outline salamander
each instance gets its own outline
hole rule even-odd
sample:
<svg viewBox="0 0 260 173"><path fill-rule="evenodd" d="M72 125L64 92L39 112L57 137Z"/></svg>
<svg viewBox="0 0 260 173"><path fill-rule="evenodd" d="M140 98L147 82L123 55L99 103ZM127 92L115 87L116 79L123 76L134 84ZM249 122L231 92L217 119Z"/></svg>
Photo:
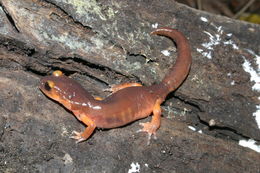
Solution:
<svg viewBox="0 0 260 173"><path fill-rule="evenodd" d="M150 33L153 35L158 35L167 37L173 40L177 46L177 56L175 64L169 69L169 71L160 83L154 84L150 86L143 86L138 83L128 83L116 85L111 88L112 94L104 99L98 99L94 97L87 91L76 81L68 77L58 70L54 71L50 76L43 77L40 82L39 88L48 97L60 103L74 114L78 120L83 122L87 126L83 132L72 131L74 135L70 136L78 142L84 141L90 137L96 127L101 128L114 128L122 126L139 119L141 119L153 114L151 122L141 123L139 124L144 127L139 131L147 132L149 137L156 134L157 129L160 127L161 117L161 110L160 106L168 94L173 91L181 85L187 76L189 72L192 60L191 53L188 41L182 33L174 29L166 27L161 27Z"/></svg>

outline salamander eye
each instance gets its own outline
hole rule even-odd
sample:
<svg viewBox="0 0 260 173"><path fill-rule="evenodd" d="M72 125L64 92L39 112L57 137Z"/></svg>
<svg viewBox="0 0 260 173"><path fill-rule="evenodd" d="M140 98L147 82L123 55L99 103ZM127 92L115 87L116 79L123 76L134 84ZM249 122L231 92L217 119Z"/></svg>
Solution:
<svg viewBox="0 0 260 173"><path fill-rule="evenodd" d="M53 81L49 81L49 80L45 82L44 86L45 90L50 91L54 86L54 82Z"/></svg>
<svg viewBox="0 0 260 173"><path fill-rule="evenodd" d="M64 74L59 70L57 70L53 72L52 75L56 77L58 77Z"/></svg>

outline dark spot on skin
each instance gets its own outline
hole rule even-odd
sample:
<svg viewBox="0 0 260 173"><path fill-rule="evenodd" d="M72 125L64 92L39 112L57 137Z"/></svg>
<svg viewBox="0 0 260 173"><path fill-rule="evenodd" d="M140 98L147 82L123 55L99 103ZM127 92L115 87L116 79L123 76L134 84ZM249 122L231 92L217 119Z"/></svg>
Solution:
<svg viewBox="0 0 260 173"><path fill-rule="evenodd" d="M120 118L108 117L106 118L106 122L110 124L117 123L121 123L121 119Z"/></svg>
<svg viewBox="0 0 260 173"><path fill-rule="evenodd" d="M50 91L51 89L51 87L50 87L48 82L45 82L44 86L45 90Z"/></svg>
<svg viewBox="0 0 260 173"><path fill-rule="evenodd" d="M106 122L110 124L114 122L114 119L112 118L106 118Z"/></svg>

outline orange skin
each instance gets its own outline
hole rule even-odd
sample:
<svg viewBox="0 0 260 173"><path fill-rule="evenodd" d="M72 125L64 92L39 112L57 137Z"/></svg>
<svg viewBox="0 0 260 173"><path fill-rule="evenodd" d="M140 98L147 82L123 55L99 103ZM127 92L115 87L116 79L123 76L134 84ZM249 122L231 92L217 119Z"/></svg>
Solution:
<svg viewBox="0 0 260 173"><path fill-rule="evenodd" d="M167 95L181 85L187 76L189 72L191 64L191 55L188 41L182 33L174 29L164 27L155 30L150 34L162 35L171 38L177 44L178 50L178 55L175 64L170 68L169 72L160 83L149 86L142 86L137 83L128 83L114 86L111 88L112 94L104 99L92 97L81 85L72 79L62 74L62 71L54 71L52 75L41 79L39 89L47 96L60 103L69 110L73 112L75 116L87 126L83 132L78 132L74 131L74 136L70 137L76 139L78 143L89 138L95 129L96 127L103 128L114 128L122 126L139 119L147 117L153 112L153 116L151 122L144 123L140 123L143 127L143 129L139 131L147 132L149 136L155 135L156 131L160 126L161 116L161 110L160 106Z"/></svg>

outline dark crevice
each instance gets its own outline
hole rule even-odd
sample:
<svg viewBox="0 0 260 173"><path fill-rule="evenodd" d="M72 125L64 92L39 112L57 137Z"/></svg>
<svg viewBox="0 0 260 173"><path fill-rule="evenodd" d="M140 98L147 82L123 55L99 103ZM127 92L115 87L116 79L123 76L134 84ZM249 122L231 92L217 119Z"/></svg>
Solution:
<svg viewBox="0 0 260 173"><path fill-rule="evenodd" d="M133 81L137 83L139 83L143 85L144 85L143 81L137 76L133 74L132 75L134 79ZM128 79L130 78L128 77L127 77Z"/></svg>
<svg viewBox="0 0 260 173"><path fill-rule="evenodd" d="M27 56L32 57L36 52L34 48L32 49L28 49L27 53L26 51Z"/></svg>
<svg viewBox="0 0 260 173"><path fill-rule="evenodd" d="M41 76L45 76L46 74L46 73L38 71L39 70L34 69L29 66L25 66L25 71L28 72L35 74L33 75Z"/></svg>
<svg viewBox="0 0 260 173"><path fill-rule="evenodd" d="M242 134L243 133L240 133L236 130L229 127L218 126L214 125L216 126L210 126L209 123L201 119L199 115L197 115L197 119L198 118L200 123L206 126L207 126L209 131L228 131L232 133L236 136L239 136L240 139L250 139L250 137ZM238 140L233 138L230 136L229 136L225 133L223 133L222 136L224 136L224 135L231 138L233 140L237 142L238 142Z"/></svg>
<svg viewBox="0 0 260 173"><path fill-rule="evenodd" d="M76 71L66 69L64 68L57 67L52 65L46 65L44 66L50 70L44 71L40 71L36 69L38 68L32 68L31 66L27 65L24 66L26 72L27 72L31 73L40 77L45 77L43 76L51 75L52 72L56 70L60 70L67 76L73 75L74 74L79 72L75 70Z"/></svg>
<svg viewBox="0 0 260 173"><path fill-rule="evenodd" d="M183 98L182 98L179 96L173 95L175 96L172 95L174 92L173 93L168 95L166 99L169 97L173 97L188 105L189 105L194 108L200 112L205 112L199 105L193 102L186 100Z"/></svg>
<svg viewBox="0 0 260 173"><path fill-rule="evenodd" d="M130 77L118 71L116 71L113 69L109 68L109 67L98 64L93 63L77 57L61 57L58 59L64 62L68 61L72 61L76 63L81 64L85 66L90 68L91 69L98 70L103 72L109 76L119 76L124 77L129 79ZM84 74L83 72L79 72L79 73ZM110 75L107 74L111 73L110 74ZM102 81L103 83L105 82L103 81Z"/></svg>
<svg viewBox="0 0 260 173"><path fill-rule="evenodd" d="M68 61L70 60L80 64L84 64L83 65L93 69L97 69L101 71L105 71L109 68L107 67L96 64L90 62L77 57L61 57L58 59L64 62Z"/></svg>
<svg viewBox="0 0 260 173"><path fill-rule="evenodd" d="M147 64L151 63L155 63L159 61L157 61L152 59L146 58L147 61L146 61ZM149 60L147 60L147 59L148 59Z"/></svg>
<svg viewBox="0 0 260 173"><path fill-rule="evenodd" d="M147 57L141 54L140 54L136 53L138 54L134 53L127 52L127 55L130 56L139 56L144 58L145 60L146 58Z"/></svg>
<svg viewBox="0 0 260 173"><path fill-rule="evenodd" d="M76 57L60 57L59 60L63 61L61 62L72 61L76 63L83 64L83 65L88 67L92 69L103 71L107 71L108 68L103 66L92 63L89 62ZM64 68L52 66L50 66L51 71L60 70L65 74L65 75L70 76L76 73L87 76L92 79L100 83L107 85L109 85L108 83L98 78L87 72L83 72L79 70L71 70Z"/></svg>
<svg viewBox="0 0 260 173"><path fill-rule="evenodd" d="M20 32L15 23L15 22L12 17L8 12L5 7L1 4L0 4L4 12L5 13L8 20L15 30L19 33L20 33Z"/></svg>
<svg viewBox="0 0 260 173"><path fill-rule="evenodd" d="M110 85L108 83L92 75L88 73L78 72L81 74L87 76L93 80L94 80L107 86Z"/></svg>
<svg viewBox="0 0 260 173"><path fill-rule="evenodd" d="M71 76L75 74L76 73L80 73L78 71L74 70L70 70L65 68L57 67L52 65L48 65L48 66L50 69L48 73L48 75L51 75L53 71L59 70L63 72L66 76Z"/></svg>
<svg viewBox="0 0 260 173"><path fill-rule="evenodd" d="M237 142L239 141L237 139L241 139L241 138L246 139L250 139L250 137L238 132L238 131L230 127L219 126L215 125L214 126L210 126L208 122L201 119L199 115L197 113L197 119L198 119L200 124L207 127L209 132L211 131L215 131L218 132L219 136L222 136L231 137L229 138ZM205 112L200 106L193 102L185 100L182 98L178 96L174 95L174 97L186 104L187 104L195 108L200 112ZM232 136L230 136L226 133L224 131L227 131L239 137L236 139L234 139ZM223 132L221 135L221 131L223 131ZM215 136L216 138L216 135Z"/></svg>
<svg viewBox="0 0 260 173"><path fill-rule="evenodd" d="M145 55L141 54L136 53L138 54L127 52L126 60L132 63L135 62L141 62L139 63L144 64L153 63L157 61L147 58Z"/></svg>
<svg viewBox="0 0 260 173"><path fill-rule="evenodd" d="M5 48L8 52L17 53L19 55L24 55L22 56L26 55L31 57L32 56L36 53L35 48L31 47L30 47L23 42L19 40L12 40L11 38L7 38L3 37L4 38L0 38L0 45L2 49L2 47Z"/></svg>
<svg viewBox="0 0 260 173"><path fill-rule="evenodd" d="M6 118L4 117L0 117L0 142L3 142L3 139L2 139L4 135L7 124L6 126Z"/></svg>

